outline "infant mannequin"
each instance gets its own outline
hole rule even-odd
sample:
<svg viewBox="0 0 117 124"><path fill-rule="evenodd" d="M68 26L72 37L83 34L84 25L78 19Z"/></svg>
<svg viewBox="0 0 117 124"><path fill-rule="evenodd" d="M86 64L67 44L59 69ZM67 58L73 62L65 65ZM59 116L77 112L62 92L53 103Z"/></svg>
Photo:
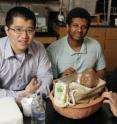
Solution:
<svg viewBox="0 0 117 124"><path fill-rule="evenodd" d="M80 80L80 84L85 86L89 88L92 88L97 86L99 79L95 72L91 67L90 69L86 69L82 74Z"/></svg>

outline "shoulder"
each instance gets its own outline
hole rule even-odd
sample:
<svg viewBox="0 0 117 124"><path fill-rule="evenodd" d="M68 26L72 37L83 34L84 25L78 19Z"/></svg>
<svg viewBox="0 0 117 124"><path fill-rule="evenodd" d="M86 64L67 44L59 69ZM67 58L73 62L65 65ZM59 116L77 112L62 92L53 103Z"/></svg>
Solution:
<svg viewBox="0 0 117 124"><path fill-rule="evenodd" d="M0 46L4 46L6 43L7 40L8 42L8 36L0 38Z"/></svg>
<svg viewBox="0 0 117 124"><path fill-rule="evenodd" d="M31 50L33 54L39 56L47 53L46 52L46 51L44 46L41 42L37 43L36 42L32 42L32 43L29 49Z"/></svg>
<svg viewBox="0 0 117 124"><path fill-rule="evenodd" d="M48 46L47 51L49 52L58 51L62 50L65 43L67 39L67 36L64 37L54 42Z"/></svg>
<svg viewBox="0 0 117 124"><path fill-rule="evenodd" d="M5 51L8 44L8 40L9 40L8 36L0 38L0 49L1 53L5 53L3 52Z"/></svg>
<svg viewBox="0 0 117 124"><path fill-rule="evenodd" d="M40 42L36 43L38 42L33 41L31 45L31 48L34 50L39 51L43 49L45 49L43 44Z"/></svg>
<svg viewBox="0 0 117 124"><path fill-rule="evenodd" d="M0 66L1 68L1 64L4 58L6 48L8 40L8 37L3 37L1 38L0 39Z"/></svg>
<svg viewBox="0 0 117 124"><path fill-rule="evenodd" d="M86 36L84 40L88 47L91 47L100 49L101 47L100 41L97 40L91 37Z"/></svg>

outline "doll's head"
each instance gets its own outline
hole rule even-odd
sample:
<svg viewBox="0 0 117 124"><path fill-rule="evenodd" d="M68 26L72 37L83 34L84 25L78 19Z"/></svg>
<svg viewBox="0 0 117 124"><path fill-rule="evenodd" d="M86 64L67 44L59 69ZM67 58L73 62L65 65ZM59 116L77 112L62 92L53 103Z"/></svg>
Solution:
<svg viewBox="0 0 117 124"><path fill-rule="evenodd" d="M99 78L98 80L98 76L97 76L95 71L91 68L90 69L86 69L82 74L80 80L80 84L85 86L89 88L92 88L96 86L98 82Z"/></svg>

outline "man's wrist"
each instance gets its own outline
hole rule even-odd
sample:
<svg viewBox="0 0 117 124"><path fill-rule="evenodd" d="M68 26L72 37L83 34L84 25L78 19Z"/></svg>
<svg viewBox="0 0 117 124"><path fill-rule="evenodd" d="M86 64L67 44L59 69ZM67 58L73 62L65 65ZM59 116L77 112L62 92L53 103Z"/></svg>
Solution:
<svg viewBox="0 0 117 124"><path fill-rule="evenodd" d="M25 90L21 90L23 91L20 91L19 96L22 97L28 96L30 93Z"/></svg>

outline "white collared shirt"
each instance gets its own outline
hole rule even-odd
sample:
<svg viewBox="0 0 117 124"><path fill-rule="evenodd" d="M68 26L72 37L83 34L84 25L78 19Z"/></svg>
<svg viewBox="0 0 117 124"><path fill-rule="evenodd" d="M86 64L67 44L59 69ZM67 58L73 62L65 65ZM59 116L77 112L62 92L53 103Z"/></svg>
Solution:
<svg viewBox="0 0 117 124"><path fill-rule="evenodd" d="M20 91L25 89L25 88L31 80L34 76L35 77L40 81L42 82L42 84L38 91L45 95L48 96L48 95L50 91L50 86L52 83L53 77L51 68L51 64L46 53L45 49L41 43L37 44L33 42L29 48L27 53L22 54L18 55L14 55L10 45L9 39L8 37L4 37L0 39L0 97L9 96L11 96L17 98L19 94Z"/></svg>

